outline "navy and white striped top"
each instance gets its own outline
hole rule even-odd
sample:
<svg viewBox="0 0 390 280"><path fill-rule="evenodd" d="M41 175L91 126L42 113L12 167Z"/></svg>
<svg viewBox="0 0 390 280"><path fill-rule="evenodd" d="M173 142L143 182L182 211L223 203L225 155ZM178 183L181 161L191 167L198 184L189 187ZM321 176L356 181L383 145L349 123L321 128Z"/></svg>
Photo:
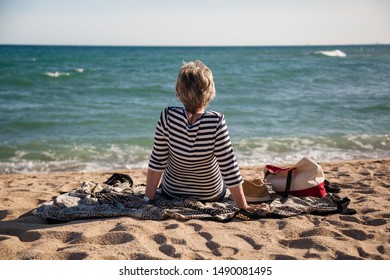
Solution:
<svg viewBox="0 0 390 280"><path fill-rule="evenodd" d="M205 201L212 201L218 198L224 191L224 182L227 188L236 186L242 183L242 179L232 146L224 116L217 112L211 111L206 112L193 124L189 124L185 109L181 107L169 107L161 112L160 118L157 124L155 133L154 146L149 163L149 169L156 171L164 171L163 177L161 183L164 192L173 197L180 197L193 198Z"/></svg>

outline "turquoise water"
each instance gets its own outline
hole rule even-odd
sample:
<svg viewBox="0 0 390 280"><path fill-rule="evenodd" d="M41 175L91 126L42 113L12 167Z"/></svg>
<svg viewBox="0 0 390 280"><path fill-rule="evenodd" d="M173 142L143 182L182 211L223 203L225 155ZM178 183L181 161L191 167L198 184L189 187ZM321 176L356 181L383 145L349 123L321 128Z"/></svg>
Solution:
<svg viewBox="0 0 390 280"><path fill-rule="evenodd" d="M15 173L104 170L146 167L152 145L155 125L161 110L166 106L179 104L174 95L175 80L182 61L200 59L212 69L216 85L216 97L208 108L225 114L239 165L293 162L307 154L318 161L390 157L390 45L375 45L370 46L253 47L60 47L38 46L0 46L0 173Z"/></svg>

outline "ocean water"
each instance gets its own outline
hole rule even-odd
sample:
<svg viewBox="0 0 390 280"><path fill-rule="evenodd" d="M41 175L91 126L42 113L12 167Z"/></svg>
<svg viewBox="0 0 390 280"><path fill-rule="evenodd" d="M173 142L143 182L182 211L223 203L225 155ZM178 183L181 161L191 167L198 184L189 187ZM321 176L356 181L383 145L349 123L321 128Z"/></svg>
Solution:
<svg viewBox="0 0 390 280"><path fill-rule="evenodd" d="M174 95L175 81L182 62L199 59L209 66L213 72L216 85L216 96L208 108L225 114L239 166L294 162L307 155L320 162L327 161L390 157L390 45L279 47L71 47L49 46L4 46L0 47L0 173L38 173L68 171L108 170L146 167L153 143L154 129L161 110L166 106L179 104Z"/></svg>

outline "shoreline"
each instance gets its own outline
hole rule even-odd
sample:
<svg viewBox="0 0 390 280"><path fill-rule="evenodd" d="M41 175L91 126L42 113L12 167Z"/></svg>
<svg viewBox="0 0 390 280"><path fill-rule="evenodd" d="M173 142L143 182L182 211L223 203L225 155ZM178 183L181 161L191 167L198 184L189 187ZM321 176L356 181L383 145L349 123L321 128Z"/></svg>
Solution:
<svg viewBox="0 0 390 280"><path fill-rule="evenodd" d="M388 207L390 199L390 158L380 158L343 161L321 162L326 179L341 186L342 190L338 195L351 199L350 207L358 212L354 215L335 214L326 216L304 215L281 219L263 219L246 221L235 219L227 223L203 220L181 220L169 219L161 221L144 220L126 217L78 220L62 224L49 224L30 213L42 202L50 201L61 193L70 191L80 186L83 181L105 182L113 173L122 173L130 175L136 185L145 183L147 169L141 169L83 172L64 172L21 174L0 174L0 234L0 260L23 260L27 259L44 260L66 260L70 259L109 260L141 259L146 260L192 260L196 259L211 260L223 259L274 260L280 259L317 260L348 259L390 260L390 211ZM243 179L263 178L262 166L240 166Z"/></svg>
<svg viewBox="0 0 390 280"><path fill-rule="evenodd" d="M44 175L77 174L102 174L123 173L147 171L147 167L135 167L133 168L106 169L88 170L84 170L74 171L76 170L62 171L37 172L33 171L25 172L20 172L0 173L0 179L4 176L10 175L11 176L15 175L36 176ZM360 163L376 161L385 161L390 160L390 157L374 157L372 158L366 158L348 159L317 161L316 162L322 166L324 165L341 164L349 162L352 163ZM271 162L265 163L261 162L257 164L239 164L240 169L246 169L261 168L267 164L272 164L278 166L289 166L295 164L296 162L285 161L281 163L279 162Z"/></svg>

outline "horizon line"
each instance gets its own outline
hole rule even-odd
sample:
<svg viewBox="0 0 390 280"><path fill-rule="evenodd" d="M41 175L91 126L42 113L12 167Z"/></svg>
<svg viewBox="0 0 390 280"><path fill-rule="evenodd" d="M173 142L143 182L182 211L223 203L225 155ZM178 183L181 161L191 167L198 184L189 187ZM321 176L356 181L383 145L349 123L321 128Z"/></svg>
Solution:
<svg viewBox="0 0 390 280"><path fill-rule="evenodd" d="M0 43L0 46L21 46L44 47L160 47L175 48L180 47L187 48L200 47L198 48L207 47L320 47L325 46L323 47L336 46L372 46L376 45L379 46L384 45L390 45L390 43L356 43L334 44L297 44L275 45L244 45L246 44L240 45L156 45L146 45L141 44L127 45L109 45L101 44L103 45L95 44L36 44L14 43Z"/></svg>

